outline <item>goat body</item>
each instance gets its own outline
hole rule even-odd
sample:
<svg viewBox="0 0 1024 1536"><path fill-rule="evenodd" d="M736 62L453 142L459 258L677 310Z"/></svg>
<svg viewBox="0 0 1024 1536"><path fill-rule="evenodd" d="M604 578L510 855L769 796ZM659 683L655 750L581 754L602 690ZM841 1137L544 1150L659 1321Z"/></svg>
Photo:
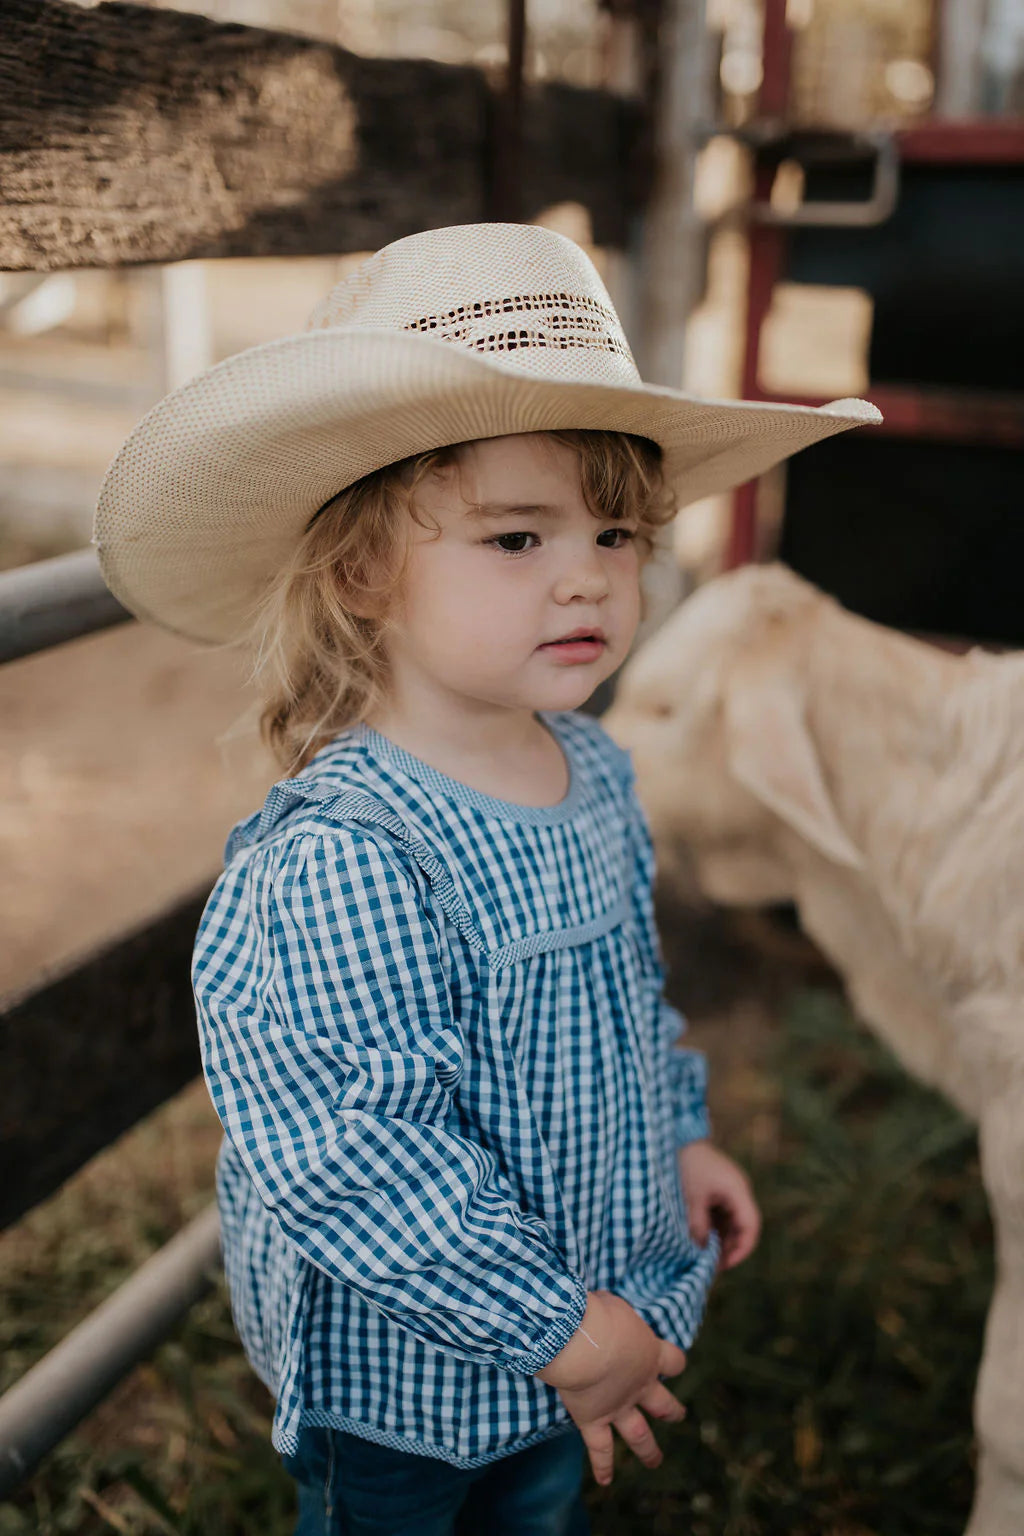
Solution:
<svg viewBox="0 0 1024 1536"><path fill-rule="evenodd" d="M633 755L638 785L658 846L686 845L702 889L721 903L795 900L805 929L843 975L853 1006L918 1077L942 1091L979 1124L982 1172L996 1228L998 1272L975 1401L975 1422L981 1453L969 1536L1020 1536L1024 1531L1024 895L1024 656L950 653L854 616L782 566L746 567L701 587L628 662L603 724Z"/></svg>

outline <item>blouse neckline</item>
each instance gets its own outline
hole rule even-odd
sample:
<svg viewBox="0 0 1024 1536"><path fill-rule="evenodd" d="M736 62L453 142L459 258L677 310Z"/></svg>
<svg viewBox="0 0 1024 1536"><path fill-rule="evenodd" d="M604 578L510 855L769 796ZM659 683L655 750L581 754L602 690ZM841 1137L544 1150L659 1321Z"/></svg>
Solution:
<svg viewBox="0 0 1024 1536"><path fill-rule="evenodd" d="M563 799L550 806L530 806L490 795L444 773L414 755L363 721L351 727L353 739L361 743L378 759L389 762L434 791L457 803L473 807L489 816L530 825L553 825L569 819L578 809L583 793L580 771L566 733L558 729L555 712L535 711L535 716L554 738L561 748L568 769L569 787Z"/></svg>

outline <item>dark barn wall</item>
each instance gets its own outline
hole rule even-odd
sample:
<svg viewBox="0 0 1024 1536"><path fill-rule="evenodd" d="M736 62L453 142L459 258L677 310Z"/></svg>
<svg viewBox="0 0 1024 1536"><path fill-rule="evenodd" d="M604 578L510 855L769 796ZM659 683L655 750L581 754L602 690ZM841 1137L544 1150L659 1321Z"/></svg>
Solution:
<svg viewBox="0 0 1024 1536"><path fill-rule="evenodd" d="M890 626L1024 647L1024 453L1013 449L871 436L867 432L819 444L797 456L789 465L786 507L779 550L780 558L856 612Z"/></svg>
<svg viewBox="0 0 1024 1536"><path fill-rule="evenodd" d="M787 277L796 282L853 285L869 292L875 304L868 370L872 383L918 390L931 418L927 436L904 437L862 432L819 445L798 456L789 467L779 557L858 613L895 627L1020 647L1024 641L1024 164L903 164L897 209L883 224L867 229L801 229L793 233ZM857 167L813 172L808 178L809 197L856 197Z"/></svg>

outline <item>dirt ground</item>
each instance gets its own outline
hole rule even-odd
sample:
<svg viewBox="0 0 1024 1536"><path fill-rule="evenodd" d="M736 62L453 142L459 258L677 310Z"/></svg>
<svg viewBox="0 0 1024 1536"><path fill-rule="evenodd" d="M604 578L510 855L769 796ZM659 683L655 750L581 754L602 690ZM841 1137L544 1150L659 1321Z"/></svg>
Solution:
<svg viewBox="0 0 1024 1536"><path fill-rule="evenodd" d="M0 994L19 992L128 928L140 925L179 896L212 881L220 867L224 839L235 821L258 807L277 774L245 714L253 705L239 657L194 645L148 626L132 622L0 668L0 902Z"/></svg>

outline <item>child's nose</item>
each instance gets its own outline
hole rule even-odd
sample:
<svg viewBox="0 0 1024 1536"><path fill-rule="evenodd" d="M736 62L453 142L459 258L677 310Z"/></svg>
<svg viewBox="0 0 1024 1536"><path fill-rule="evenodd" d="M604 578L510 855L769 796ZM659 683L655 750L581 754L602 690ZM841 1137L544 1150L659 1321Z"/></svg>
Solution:
<svg viewBox="0 0 1024 1536"><path fill-rule="evenodd" d="M568 603L577 597L590 601L598 601L607 594L609 587L607 574L596 546L591 545L588 549L574 552L567 560L556 582L554 598L561 603Z"/></svg>

